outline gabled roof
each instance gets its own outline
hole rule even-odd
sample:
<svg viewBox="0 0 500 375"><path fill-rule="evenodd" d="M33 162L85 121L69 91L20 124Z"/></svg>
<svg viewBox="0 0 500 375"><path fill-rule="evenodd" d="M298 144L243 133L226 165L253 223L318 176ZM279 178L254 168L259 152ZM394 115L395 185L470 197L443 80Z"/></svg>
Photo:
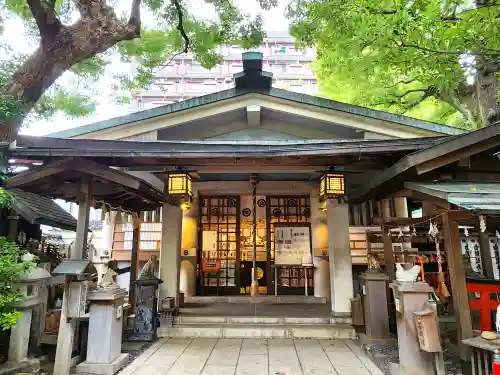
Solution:
<svg viewBox="0 0 500 375"><path fill-rule="evenodd" d="M407 155L381 173L378 173L367 180L365 184L352 197L353 201L361 201L365 198L374 194L381 190L392 181L404 182L405 176L412 174L416 176L424 174L441 167L455 162L459 160L479 153L500 146L500 122L463 135L446 138L440 140L434 145Z"/></svg>
<svg viewBox="0 0 500 375"><path fill-rule="evenodd" d="M420 120L404 116L357 106L305 94L297 93L271 87L272 73L262 71L262 54L253 52L243 54L244 71L235 75L236 88L222 91L151 109L142 111L119 117L49 134L50 137L59 138L70 138L83 136L87 134L97 132L169 115L217 103L224 104L235 98L252 95L261 95L266 98L284 101L289 104L298 104L307 106L318 111L325 111L329 113L342 113L356 116L358 120L376 120L389 125L399 125L403 128L409 128L420 131L420 136L457 135L467 132L457 128L444 125Z"/></svg>
<svg viewBox="0 0 500 375"><path fill-rule="evenodd" d="M437 135L456 135L466 133L465 130L449 126L416 119L409 117L353 105L318 97L275 88L267 90L242 90L235 88L198 97L126 115L105 120L78 127L49 134L48 137L59 138L72 138L95 132L131 124L164 116L215 103L223 102L227 100L252 94L258 94L272 98L281 99L293 103L298 103L321 109L331 110L396 124L405 127L409 127L433 133Z"/></svg>
<svg viewBox="0 0 500 375"><path fill-rule="evenodd" d="M72 231L76 231L77 220L70 214L51 199L32 193L18 189L13 189L9 190L12 196L12 208L27 221L33 224L41 224L55 227Z"/></svg>
<svg viewBox="0 0 500 375"><path fill-rule="evenodd" d="M405 187L412 190L442 199L457 206L473 212L477 214L500 215L500 181L492 182L477 182L473 181L461 182L447 182L405 183Z"/></svg>

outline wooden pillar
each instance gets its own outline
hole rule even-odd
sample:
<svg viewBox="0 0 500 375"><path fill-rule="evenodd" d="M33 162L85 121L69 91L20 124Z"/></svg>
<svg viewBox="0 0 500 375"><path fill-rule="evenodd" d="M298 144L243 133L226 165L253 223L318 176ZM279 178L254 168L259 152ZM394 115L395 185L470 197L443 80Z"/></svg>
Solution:
<svg viewBox="0 0 500 375"><path fill-rule="evenodd" d="M390 227L382 226L382 236L384 246L384 250L385 270L390 282L395 281L395 262L390 231ZM383 199L381 202L381 215L384 222L390 220L391 216L390 199Z"/></svg>
<svg viewBox="0 0 500 375"><path fill-rule="evenodd" d="M131 306L130 311L135 311L135 286L134 282L137 280L138 268L138 255L140 244L140 229L139 220L135 221L134 219L133 226L132 246L131 253L131 265L130 269L129 292L129 303Z"/></svg>
<svg viewBox="0 0 500 375"><path fill-rule="evenodd" d="M390 233L390 228L388 227L382 226L383 234L384 255L385 265L385 271L388 277L390 282L395 281L395 262L392 244L392 239Z"/></svg>
<svg viewBox="0 0 500 375"><path fill-rule="evenodd" d="M70 282L65 280L63 300L57 344L53 375L66 375L70 373L72 354L74 345L74 341L78 328L78 321L75 319L67 319L68 310L67 301L69 297L70 287ZM85 174L82 179L78 198L79 208L76 234L75 245L70 254L70 259L79 260L83 258L83 250L87 243L88 228L89 220L89 214L91 203L91 176Z"/></svg>
<svg viewBox="0 0 500 375"><path fill-rule="evenodd" d="M83 259L84 250L87 244L88 235L89 217L91 202L91 181L92 177L89 175L83 175L78 200L79 205L75 243L70 255L70 259Z"/></svg>
<svg viewBox="0 0 500 375"><path fill-rule="evenodd" d="M493 264L489 241L489 236L487 228L484 232L481 230L480 221L478 218L477 228L479 235L479 242L481 254L482 264L484 275L489 279L494 279Z"/></svg>
<svg viewBox="0 0 500 375"><path fill-rule="evenodd" d="M457 335L460 357L462 361L469 362L471 357L469 347L463 344L461 340L473 337L471 317L466 286L466 280L461 249L460 235L459 230L458 223L450 217L450 213L444 213L442 216L444 243L447 259L453 299L454 308L456 316Z"/></svg>
<svg viewBox="0 0 500 375"><path fill-rule="evenodd" d="M12 209L10 209L8 219L8 231L7 238L12 242L16 242L18 236L19 224L19 216L17 212L16 212ZM20 244L20 245L24 246L24 244Z"/></svg>

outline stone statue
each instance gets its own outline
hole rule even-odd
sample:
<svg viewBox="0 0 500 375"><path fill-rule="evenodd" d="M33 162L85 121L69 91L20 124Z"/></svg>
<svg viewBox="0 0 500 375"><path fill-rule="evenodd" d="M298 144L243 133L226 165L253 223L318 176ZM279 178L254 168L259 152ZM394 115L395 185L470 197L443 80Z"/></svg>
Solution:
<svg viewBox="0 0 500 375"><path fill-rule="evenodd" d="M370 253L367 255L367 259L368 267L367 272L371 272L372 273L377 272L381 272L380 263L380 261L377 255L372 253Z"/></svg>
<svg viewBox="0 0 500 375"><path fill-rule="evenodd" d="M101 276L100 280L97 285L98 289L104 289L108 290L119 289L119 287L115 281L114 278L117 274L112 268L106 266L106 270L104 274Z"/></svg>
<svg viewBox="0 0 500 375"><path fill-rule="evenodd" d="M396 279L397 281L406 282L415 282L421 270L421 269L420 265L415 265L411 268L405 270L401 264L397 262L396 267Z"/></svg>
<svg viewBox="0 0 500 375"><path fill-rule="evenodd" d="M139 280L141 280L153 278L158 274L159 266L159 262L156 255L152 255L148 261L143 267L140 272L139 276Z"/></svg>

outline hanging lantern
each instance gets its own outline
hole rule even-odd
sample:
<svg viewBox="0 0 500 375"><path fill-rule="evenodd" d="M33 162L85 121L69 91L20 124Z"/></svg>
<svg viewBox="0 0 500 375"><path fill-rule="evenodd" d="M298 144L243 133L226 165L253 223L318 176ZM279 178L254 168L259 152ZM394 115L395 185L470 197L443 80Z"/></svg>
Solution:
<svg viewBox="0 0 500 375"><path fill-rule="evenodd" d="M332 197L334 198L341 197L345 195L344 175L339 173L326 173L321 177L320 188L320 198L324 199Z"/></svg>
<svg viewBox="0 0 500 375"><path fill-rule="evenodd" d="M191 176L187 173L183 172L176 172L172 173L169 173L168 178L168 194L176 196L185 196L192 197L192 180Z"/></svg>

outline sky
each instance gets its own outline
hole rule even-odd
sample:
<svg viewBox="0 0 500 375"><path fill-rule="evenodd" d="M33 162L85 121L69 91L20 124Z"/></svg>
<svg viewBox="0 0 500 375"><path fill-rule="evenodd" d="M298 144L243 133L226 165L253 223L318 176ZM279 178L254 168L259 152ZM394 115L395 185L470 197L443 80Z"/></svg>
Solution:
<svg viewBox="0 0 500 375"><path fill-rule="evenodd" d="M99 80L100 95L96 98L99 103L94 114L85 118L75 119L69 119L61 115L57 115L48 121L41 121L33 122L22 128L21 133L24 134L40 136L54 132L112 118L130 113L130 109L125 105L118 105L112 102L111 83L111 74L107 74L103 79ZM236 4L245 12L255 15L262 12L265 23L265 31L283 31L288 30L289 25L284 15L287 2L286 0L278 0L278 6L270 11L262 11L259 6L257 0L236 0ZM4 34L0 39L0 44L13 40L12 35L19 36L25 34L22 23L16 20L6 21ZM208 5L202 0L190 0L190 9L196 9L195 15L202 17L212 18L215 14L212 7ZM37 46L33 43L20 43L13 45L18 52L28 53ZM67 75L62 77L59 82L63 85L74 85L70 77ZM129 9L130 0L124 1L120 0L120 7L116 13L121 14L120 8ZM121 64L121 69L129 69L127 65ZM153 21L146 18L144 21L147 24ZM113 64L113 70L116 74L116 64ZM29 38L23 35L22 40L29 40Z"/></svg>

